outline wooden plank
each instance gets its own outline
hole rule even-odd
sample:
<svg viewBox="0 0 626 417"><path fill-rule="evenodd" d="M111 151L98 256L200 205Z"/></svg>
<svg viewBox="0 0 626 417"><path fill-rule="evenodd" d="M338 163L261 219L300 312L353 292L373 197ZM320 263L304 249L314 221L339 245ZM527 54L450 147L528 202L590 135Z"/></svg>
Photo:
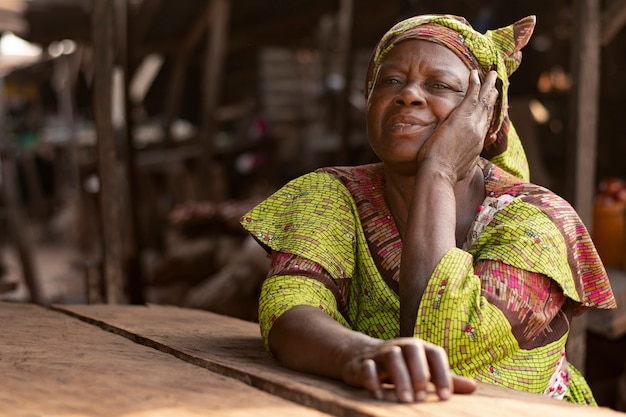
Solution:
<svg viewBox="0 0 626 417"><path fill-rule="evenodd" d="M278 366L263 349L257 324L219 315L205 311L163 306L64 305L52 307L134 341L171 354L185 361L226 376L244 381L251 385L273 394L334 415L393 417L421 415L436 417L451 416L512 417L561 416L566 414L571 417L618 416L626 415L606 408L596 408L561 402L537 395L481 384L474 395L454 395L449 401L439 402L433 395L424 403L407 405L373 400L364 390L351 388L338 381L298 373Z"/></svg>
<svg viewBox="0 0 626 417"><path fill-rule="evenodd" d="M240 381L211 372L148 347L140 345L65 315L30 304L0 303L0 327L2 331L2 342L0 346L0 374L2 378L0 389L0 417L55 416L107 417L112 416L144 417L153 416L189 417L206 416L229 417L254 415L263 417L286 416L323 417L328 415L296 404L253 388Z"/></svg>

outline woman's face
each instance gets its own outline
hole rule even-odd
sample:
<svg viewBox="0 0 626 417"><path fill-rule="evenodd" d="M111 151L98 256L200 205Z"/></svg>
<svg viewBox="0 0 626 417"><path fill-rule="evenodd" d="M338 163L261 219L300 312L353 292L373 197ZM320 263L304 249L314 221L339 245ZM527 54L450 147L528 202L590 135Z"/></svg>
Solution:
<svg viewBox="0 0 626 417"><path fill-rule="evenodd" d="M461 102L468 88L470 70L451 50L438 44L422 40L407 40L394 46L384 59L375 77L374 84L367 103L367 125L368 137L372 148L379 158L388 165L400 170L408 169L410 173L415 171L415 163L418 151L435 130Z"/></svg>

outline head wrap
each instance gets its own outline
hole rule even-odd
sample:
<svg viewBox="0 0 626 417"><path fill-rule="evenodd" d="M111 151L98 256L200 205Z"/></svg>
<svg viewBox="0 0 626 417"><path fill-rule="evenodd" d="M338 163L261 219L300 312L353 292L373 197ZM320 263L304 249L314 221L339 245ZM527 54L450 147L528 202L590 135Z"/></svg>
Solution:
<svg viewBox="0 0 626 417"><path fill-rule="evenodd" d="M368 98L373 87L378 70L385 56L397 43L410 39L426 40L437 43L450 49L471 69L477 69L482 80L491 69L497 72L499 96L494 111L494 115L488 135L496 133L496 140L494 144L484 149L482 156L509 172L524 180L529 181L529 169L525 153L520 140L509 118L508 111L508 96L509 77L518 67L521 62L521 50L528 42L534 29L536 21L535 16L528 16L511 25L498 29L488 31L483 34L473 29L464 18L452 15L422 15L409 18L398 23L385 33L374 49L367 71L365 93Z"/></svg>

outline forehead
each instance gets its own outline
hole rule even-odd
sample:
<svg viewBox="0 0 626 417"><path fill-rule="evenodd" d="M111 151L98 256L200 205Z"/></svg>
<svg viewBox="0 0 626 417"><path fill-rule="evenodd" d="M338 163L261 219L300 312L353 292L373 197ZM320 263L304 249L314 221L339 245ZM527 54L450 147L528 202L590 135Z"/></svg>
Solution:
<svg viewBox="0 0 626 417"><path fill-rule="evenodd" d="M464 68L468 69L467 65L450 49L437 43L421 39L407 39L394 45L394 47L386 54L381 63L381 67L397 61L417 61L429 63L435 65Z"/></svg>

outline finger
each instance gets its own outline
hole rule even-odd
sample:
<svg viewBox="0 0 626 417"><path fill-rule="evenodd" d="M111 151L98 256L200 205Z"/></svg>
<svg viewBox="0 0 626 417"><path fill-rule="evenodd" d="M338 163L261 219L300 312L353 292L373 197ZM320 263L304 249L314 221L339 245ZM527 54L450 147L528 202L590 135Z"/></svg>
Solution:
<svg viewBox="0 0 626 417"><path fill-rule="evenodd" d="M479 96L479 101L483 106L489 118L491 118L495 104L497 100L499 93L496 87L497 73L494 71L490 71L487 75L484 81L481 86Z"/></svg>
<svg viewBox="0 0 626 417"><path fill-rule="evenodd" d="M451 395L453 387L452 378L447 355L444 349L438 346L428 344L424 347L431 373L431 381L435 386L436 392L440 399L444 400L449 398Z"/></svg>
<svg viewBox="0 0 626 417"><path fill-rule="evenodd" d="M464 101L469 102L475 104L479 97L481 89L481 84L478 72L476 69L470 71L469 81L468 88L465 95Z"/></svg>
<svg viewBox="0 0 626 417"><path fill-rule="evenodd" d="M492 97L493 91L495 91L493 75L496 72L490 72L484 83L481 83L477 70L470 70L470 72L468 88L464 98L459 107L466 116L485 114L489 114L495 102L496 97Z"/></svg>
<svg viewBox="0 0 626 417"><path fill-rule="evenodd" d="M402 350L399 346L392 346L385 352L381 356L380 360L381 364L387 372L392 384L394 384L397 397L400 402L413 402L414 398L412 385Z"/></svg>
<svg viewBox="0 0 626 417"><path fill-rule="evenodd" d="M413 342L402 346L404 356L412 383L414 393L416 401L422 401L426 398L428 383L430 380L430 370L423 343L417 340L411 341Z"/></svg>
<svg viewBox="0 0 626 417"><path fill-rule="evenodd" d="M355 358L349 362L342 372L342 377L345 383L352 386L366 388L376 399L383 399L383 393L382 386L380 382L380 378L377 372L376 363L371 358L365 359Z"/></svg>
<svg viewBox="0 0 626 417"><path fill-rule="evenodd" d="M486 94L493 95L495 92L496 96L498 92L496 87L497 75L496 71L491 71L487 73L487 74L484 80L481 85L481 95Z"/></svg>
<svg viewBox="0 0 626 417"><path fill-rule="evenodd" d="M366 359L362 361L361 368L361 379L363 387L369 391L375 399L383 400L383 391L377 371L376 367L376 363L371 359Z"/></svg>
<svg viewBox="0 0 626 417"><path fill-rule="evenodd" d="M453 392L459 394L469 394L475 391L477 386L476 381L462 376L452 375L453 388Z"/></svg>

